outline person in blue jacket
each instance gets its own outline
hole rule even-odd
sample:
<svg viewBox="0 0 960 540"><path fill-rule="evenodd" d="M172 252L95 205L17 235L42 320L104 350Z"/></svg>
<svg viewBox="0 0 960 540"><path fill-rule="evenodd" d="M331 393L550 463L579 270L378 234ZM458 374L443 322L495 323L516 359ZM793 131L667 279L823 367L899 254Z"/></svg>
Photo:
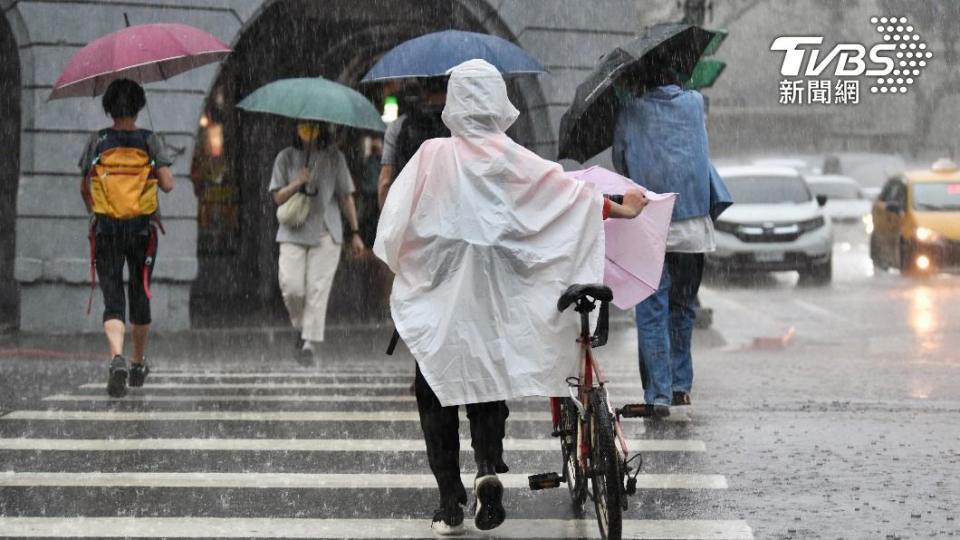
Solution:
<svg viewBox="0 0 960 540"><path fill-rule="evenodd" d="M635 307L641 372L645 401L655 416L669 416L671 405L689 405L693 377L691 343L697 297L704 266L704 254L715 250L714 219L730 204L729 197L709 159L704 98L696 91L682 89L677 75L669 70L660 70L645 78L645 83L619 88L623 103L616 123L612 153L615 169L641 186L659 193L673 192L678 194L667 239L667 252L660 284L656 293Z"/></svg>

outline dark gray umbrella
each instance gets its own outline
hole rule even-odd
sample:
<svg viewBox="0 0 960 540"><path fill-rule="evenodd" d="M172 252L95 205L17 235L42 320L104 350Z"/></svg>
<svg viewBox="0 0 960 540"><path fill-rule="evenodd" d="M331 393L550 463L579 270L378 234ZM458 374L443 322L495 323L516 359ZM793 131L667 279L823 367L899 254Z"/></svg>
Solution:
<svg viewBox="0 0 960 540"><path fill-rule="evenodd" d="M574 100L561 119L559 139L559 159L568 158L583 162L612 145L614 128L619 106L613 83L621 77L634 77L641 85L648 76L665 69L670 69L683 81L689 79L698 60L714 37L714 33L694 25L679 23L663 23L648 28L638 37L603 56L598 67L577 88Z"/></svg>

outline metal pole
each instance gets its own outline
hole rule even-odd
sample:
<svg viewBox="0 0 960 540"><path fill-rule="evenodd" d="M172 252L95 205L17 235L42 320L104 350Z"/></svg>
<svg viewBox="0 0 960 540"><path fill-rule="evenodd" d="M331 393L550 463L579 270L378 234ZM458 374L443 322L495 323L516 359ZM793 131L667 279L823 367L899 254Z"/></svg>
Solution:
<svg viewBox="0 0 960 540"><path fill-rule="evenodd" d="M683 0L683 22L699 26L703 25L705 21L707 6L707 0Z"/></svg>

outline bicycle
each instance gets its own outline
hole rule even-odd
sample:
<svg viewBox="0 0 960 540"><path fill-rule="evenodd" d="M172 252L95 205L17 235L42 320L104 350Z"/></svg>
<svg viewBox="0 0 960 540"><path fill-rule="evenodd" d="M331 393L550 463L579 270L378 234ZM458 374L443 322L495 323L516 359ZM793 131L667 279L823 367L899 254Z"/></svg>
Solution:
<svg viewBox="0 0 960 540"><path fill-rule="evenodd" d="M572 285L558 300L558 310L563 312L573 304L580 315L581 327L577 341L581 347L580 376L568 378L570 397L551 398L553 429L552 436L560 438L563 463L562 473L548 473L533 475L528 478L530 489L535 490L559 487L562 482L567 484L575 511L581 511L587 497L593 500L601 535L604 540L620 540L622 532L622 516L627 507L627 497L636 493L637 476L642 466L641 454L630 456L619 418L633 418L651 416L651 411L644 404L631 404L615 410L610 408L605 377L591 350L606 344L609 331L609 303L613 297L612 291L604 285ZM600 305L595 332L591 336L589 315L595 308L598 301ZM587 489L588 479L592 490Z"/></svg>

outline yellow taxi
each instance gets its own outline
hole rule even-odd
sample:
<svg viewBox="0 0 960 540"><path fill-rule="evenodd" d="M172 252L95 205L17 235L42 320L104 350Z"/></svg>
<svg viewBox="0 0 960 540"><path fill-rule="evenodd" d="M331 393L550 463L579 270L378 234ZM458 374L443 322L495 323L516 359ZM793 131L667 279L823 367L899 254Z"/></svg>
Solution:
<svg viewBox="0 0 960 540"><path fill-rule="evenodd" d="M881 268L897 268L904 274L921 275L939 271L960 269L960 169L951 159L940 159L929 169L903 172L889 179L872 208L873 229L870 238L870 254L875 265Z"/></svg>

